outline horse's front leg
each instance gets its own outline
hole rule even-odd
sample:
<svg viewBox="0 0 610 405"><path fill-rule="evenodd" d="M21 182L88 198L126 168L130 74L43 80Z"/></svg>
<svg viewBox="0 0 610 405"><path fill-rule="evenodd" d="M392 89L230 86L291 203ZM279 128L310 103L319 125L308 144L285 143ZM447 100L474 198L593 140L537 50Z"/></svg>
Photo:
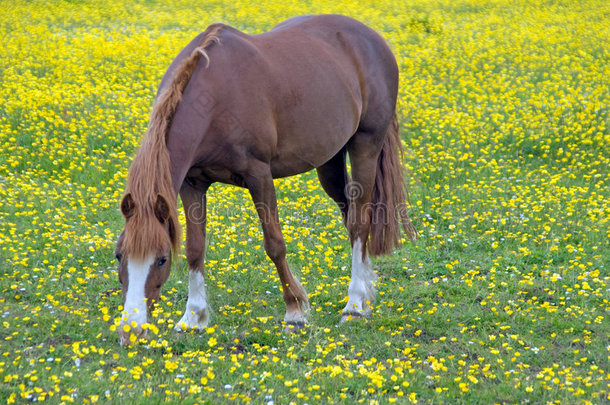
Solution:
<svg viewBox="0 0 610 405"><path fill-rule="evenodd" d="M174 328L178 331L185 331L191 329L201 330L208 325L210 312L205 289L204 275L206 224L206 190L200 190L185 184L181 189L180 194L186 214L186 254L189 267L189 289L186 308L183 316Z"/></svg>
<svg viewBox="0 0 610 405"><path fill-rule="evenodd" d="M305 312L310 308L306 292L290 271L286 258L286 245L282 234L278 216L275 190L269 165L257 162L245 178L247 186L251 195L261 222L264 236L264 245L267 255L275 264L282 286L286 310L284 320L287 324L286 331L296 331L307 323Z"/></svg>

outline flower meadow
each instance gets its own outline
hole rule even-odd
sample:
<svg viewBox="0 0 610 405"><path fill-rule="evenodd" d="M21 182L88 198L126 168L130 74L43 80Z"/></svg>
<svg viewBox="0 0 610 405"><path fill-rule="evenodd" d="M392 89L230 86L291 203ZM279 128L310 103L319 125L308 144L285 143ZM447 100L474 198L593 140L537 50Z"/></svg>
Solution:
<svg viewBox="0 0 610 405"><path fill-rule="evenodd" d="M608 403L610 399L610 6L605 0L555 1L494 0L310 1L291 4L265 1L13 1L0 4L0 361L0 401L8 403L48 402L55 403L259 403L263 404L376 403ZM184 310L188 289L186 261L180 253L148 326L148 339L127 347L119 346L117 332L122 297L112 250L124 223L118 208L129 165L143 135L160 78L177 52L210 23L222 21L254 35L293 15L340 12L365 22L389 40L401 70L399 109L411 210L421 238L373 262L379 275L377 304L370 319L338 324L347 298L351 262L349 242L337 207L322 191L314 172L276 181L280 216L288 248L288 261L308 291L311 304L310 325L294 336L281 331L284 306L275 269L264 253L260 225L247 191L216 183L208 193L208 238L206 280L213 321L205 331L179 334L172 330Z"/></svg>

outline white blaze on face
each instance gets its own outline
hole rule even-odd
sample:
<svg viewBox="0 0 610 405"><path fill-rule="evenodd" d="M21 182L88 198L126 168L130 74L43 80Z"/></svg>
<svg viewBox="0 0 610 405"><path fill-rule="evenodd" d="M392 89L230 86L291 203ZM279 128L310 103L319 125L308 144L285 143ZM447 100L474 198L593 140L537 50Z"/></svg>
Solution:
<svg viewBox="0 0 610 405"><path fill-rule="evenodd" d="M128 288L125 300L124 309L122 314L121 325L131 325L134 321L139 326L147 322L147 305L145 297L145 286L149 273L150 269L155 257L151 255L143 260L135 260L128 258L127 270L128 276Z"/></svg>

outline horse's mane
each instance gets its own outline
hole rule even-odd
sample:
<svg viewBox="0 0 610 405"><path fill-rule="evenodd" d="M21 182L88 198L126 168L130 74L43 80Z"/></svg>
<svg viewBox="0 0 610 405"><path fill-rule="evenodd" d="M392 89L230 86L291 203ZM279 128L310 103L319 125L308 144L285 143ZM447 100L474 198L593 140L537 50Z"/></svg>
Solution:
<svg viewBox="0 0 610 405"><path fill-rule="evenodd" d="M218 35L224 24L214 24L207 29L199 46L178 65L169 84L159 94L153 106L146 135L129 171L123 202L129 195L133 205L133 213L126 220L122 250L134 257L143 258L151 252L160 251L166 247L168 239L173 250L177 250L180 239L180 230L177 209L177 200L172 183L170 158L167 146L168 132L182 95L200 58L204 57L207 66L210 62L207 50L212 44L220 42ZM167 204L170 217L166 219L170 235L157 218L155 208L160 195Z"/></svg>

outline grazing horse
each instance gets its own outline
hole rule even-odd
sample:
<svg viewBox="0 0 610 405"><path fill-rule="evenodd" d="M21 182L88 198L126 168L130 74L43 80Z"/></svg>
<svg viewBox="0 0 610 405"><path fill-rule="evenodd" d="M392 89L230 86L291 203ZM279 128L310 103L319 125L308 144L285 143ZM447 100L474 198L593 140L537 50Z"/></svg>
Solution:
<svg viewBox="0 0 610 405"><path fill-rule="evenodd" d="M398 67L391 50L380 35L356 20L338 15L293 17L261 35L247 35L225 24L214 24L192 40L171 63L160 84L145 138L130 168L124 196L120 205L126 223L116 249L124 300L120 334L122 344L143 334L142 326L147 320L147 313L169 275L172 251L177 249L181 237L176 202L179 193L186 213L186 253L189 269L189 290L184 317L175 325L178 331L204 328L209 322L209 307L206 296L204 279L206 192L213 182L221 182L248 188L261 222L266 253L276 266L281 282L286 309L284 320L290 330L306 324L307 293L290 271L286 258L286 246L280 227L273 179L297 174L316 169L322 187L338 205L349 234L352 250L351 280L348 289L349 299L342 313L342 320L369 315L374 302L376 277L368 255L388 254L401 240L401 223L410 239L417 235L406 213L399 127L396 114ZM351 180L346 167L347 153L351 162Z"/></svg>

